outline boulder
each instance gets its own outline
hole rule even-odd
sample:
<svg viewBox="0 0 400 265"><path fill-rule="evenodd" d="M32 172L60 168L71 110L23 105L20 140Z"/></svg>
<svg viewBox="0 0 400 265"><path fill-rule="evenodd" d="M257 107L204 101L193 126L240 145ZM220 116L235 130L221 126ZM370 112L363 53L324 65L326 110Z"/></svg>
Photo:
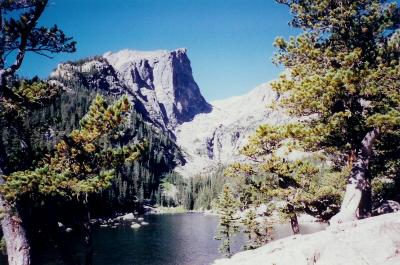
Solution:
<svg viewBox="0 0 400 265"><path fill-rule="evenodd" d="M327 230L312 234L292 236L272 242L255 250L251 250L238 253L229 259L224 259L216 260L212 265L312 265L389 265L400 264L400 213L392 213L362 220L345 223L345 224L327 228Z"/></svg>
<svg viewBox="0 0 400 265"><path fill-rule="evenodd" d="M135 218L133 214L134 213L129 213L127 214L122 216L122 220L125 221L130 221L135 220Z"/></svg>
<svg viewBox="0 0 400 265"><path fill-rule="evenodd" d="M131 228L136 229L140 228L142 226L140 224L136 223L132 223Z"/></svg>

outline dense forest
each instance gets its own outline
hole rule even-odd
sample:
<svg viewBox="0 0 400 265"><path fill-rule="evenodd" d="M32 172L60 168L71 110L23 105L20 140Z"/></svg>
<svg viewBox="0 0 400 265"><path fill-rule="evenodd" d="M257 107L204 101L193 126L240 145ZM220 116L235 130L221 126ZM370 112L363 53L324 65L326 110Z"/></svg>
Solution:
<svg viewBox="0 0 400 265"><path fill-rule="evenodd" d="M223 189L224 184L228 181L224 173L225 167L219 166L221 167L213 168L207 173L202 173L186 179L177 173L173 172L166 174L161 183L156 201L159 206L181 206L187 210L194 210L199 211L212 210L213 204L220 193ZM172 194L171 191L175 191Z"/></svg>
<svg viewBox="0 0 400 265"><path fill-rule="evenodd" d="M87 112L91 103L98 93L102 94L111 102L119 98L120 94L115 95L99 88L85 86L85 79L81 77L73 81L58 80L64 85L64 89L54 96L48 104L32 109L28 112L21 113L21 116L14 120L4 117L0 121L2 125L1 149L4 153L4 172L11 172L28 169L36 166L43 156L52 152L56 143L63 137L79 126L79 122ZM118 168L118 173L110 189L101 194L102 201L97 200L103 211L107 209L106 205L110 204L108 209L115 211L131 210L135 208L133 202L137 202L136 208L146 202L155 204L155 195L158 190L160 182L165 174L171 171L176 165L184 162L179 150L173 141L168 136L146 124L137 112L133 111L128 116L129 122L125 124L122 132L123 136L116 141L108 143L112 146L121 146L138 141L140 139L146 139L149 143L149 150L141 160L126 164ZM39 82L35 80L20 80L14 82L19 86L29 83Z"/></svg>

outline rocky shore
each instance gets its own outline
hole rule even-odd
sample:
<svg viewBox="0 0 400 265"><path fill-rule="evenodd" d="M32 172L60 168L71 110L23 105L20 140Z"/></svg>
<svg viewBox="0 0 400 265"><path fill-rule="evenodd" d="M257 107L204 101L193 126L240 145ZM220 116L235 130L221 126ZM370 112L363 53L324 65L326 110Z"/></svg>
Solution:
<svg viewBox="0 0 400 265"><path fill-rule="evenodd" d="M300 235L287 237L270 243L258 249L241 252L228 259L220 259L215 261L212 265L325 265L391 265L400 264L400 213L392 213L357 221L345 223L335 227L329 227L323 231L306 235Z"/></svg>

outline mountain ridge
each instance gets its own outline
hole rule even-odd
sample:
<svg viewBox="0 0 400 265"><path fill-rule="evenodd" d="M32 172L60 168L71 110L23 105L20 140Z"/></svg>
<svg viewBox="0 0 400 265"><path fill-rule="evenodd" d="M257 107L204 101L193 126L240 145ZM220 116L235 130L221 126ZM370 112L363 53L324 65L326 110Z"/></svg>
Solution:
<svg viewBox="0 0 400 265"><path fill-rule="evenodd" d="M258 86L244 95L213 101L209 103L205 100L198 86L193 77L191 65L185 48L180 48L175 50L139 51L125 49L118 52L108 52L103 55L72 63L59 64L56 70L50 75L52 78L61 77L65 79L81 78L84 86L100 88L117 95L126 94L135 107L135 111L139 112L148 123L161 130L170 134L186 155L186 163L177 167L176 171L185 177L189 177L209 170L215 167L243 159L238 152L246 143L249 136L263 123L280 123L286 119L281 113L265 108L278 99L277 93L272 90L269 82Z"/></svg>
<svg viewBox="0 0 400 265"><path fill-rule="evenodd" d="M206 172L215 167L226 165L235 161L244 161L247 159L240 155L239 151L247 142L249 138L261 124L268 123L276 124L284 122L288 119L280 112L272 110L266 107L278 99L277 93L272 90L270 82L268 82L258 86L244 95L211 102L213 109L210 113L198 114L191 123L184 123L176 128L175 132L177 143L183 150L186 154L186 159L187 163L177 168L178 172L185 177L189 177L195 174Z"/></svg>

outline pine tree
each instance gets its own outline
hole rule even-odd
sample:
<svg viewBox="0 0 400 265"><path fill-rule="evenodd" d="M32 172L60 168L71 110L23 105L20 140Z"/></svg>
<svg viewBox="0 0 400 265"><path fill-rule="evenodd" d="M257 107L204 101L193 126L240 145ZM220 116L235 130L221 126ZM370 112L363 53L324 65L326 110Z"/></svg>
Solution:
<svg viewBox="0 0 400 265"><path fill-rule="evenodd" d="M264 214L270 215L273 210L279 213L281 222L285 222L289 221L295 234L300 232L297 220L297 215L301 213L306 213L323 220L328 220L332 215L338 211L344 185L343 176L344 173L336 171L330 168L324 168L324 162L317 160L313 161L309 159L291 161L277 154L276 150L264 157L263 163L254 163L250 164L238 163L233 164L227 169L225 173L228 178L231 186L239 197L241 208L250 210L262 205L267 206L268 212ZM254 147L254 136L250 141L249 145L245 147L243 152L248 153L250 149ZM268 233L259 236L264 237L263 241L266 242L270 239ZM267 224L269 217L265 216Z"/></svg>
<svg viewBox="0 0 400 265"><path fill-rule="evenodd" d="M222 241L220 246L219 251L228 257L232 256L231 255L231 239L233 235L239 231L239 227L238 222L239 218L237 216L238 209L238 205L236 200L233 196L228 186L225 186L222 193L219 197L216 203L215 208L217 210L220 219L215 239Z"/></svg>
<svg viewBox="0 0 400 265"><path fill-rule="evenodd" d="M399 163L398 146L394 147L387 142L399 143L400 114L399 96L400 72L399 28L400 14L397 4L371 0L356 1L346 0L335 1L325 0L311 1L277 0L290 7L294 17L290 24L303 30L302 34L287 41L278 37L275 42L277 49L275 61L288 69L272 87L280 94L280 101L272 107L287 113L293 117L292 122L281 125L262 125L241 152L258 163L232 165L228 173L241 180L242 186L237 188L243 208L279 200L277 209L284 219L290 219L294 232L298 232L296 213L305 212L325 220L339 211L339 200L342 200L339 214L331 219L331 223L346 221L369 216L371 211L371 178L378 180L383 176L398 182ZM288 160L287 155L294 150L308 152L308 156L296 161ZM345 185L346 177L350 181ZM345 187L347 191L342 199Z"/></svg>
<svg viewBox="0 0 400 265"><path fill-rule="evenodd" d="M38 27L38 21L46 7L48 0L9 0L5 1L0 1L0 109L1 115L6 114L18 113L20 107L30 106L33 100L39 100L45 95L37 92L40 85L36 87L32 86L34 93L19 93L12 89L11 82L16 72L21 66L27 52L32 52L49 57L50 53L70 52L74 52L76 43L72 38L66 36L63 31L56 26L50 28L42 26ZM3 198L2 194L0 194L0 204L4 217L1 221L4 236L7 243L7 251L9 264L12 265L16 264L21 265L30 264L30 249L24 228L17 222L11 220L19 220L18 211ZM0 164L0 185L4 182L3 178L4 169L4 165ZM0 161L5 160L1 156ZM12 62L11 64L7 65L8 62ZM4 155L1 151L0 156ZM38 98L35 94L39 94Z"/></svg>
<svg viewBox="0 0 400 265"><path fill-rule="evenodd" d="M296 123L280 127L278 133L261 128L258 133L260 143L273 141L275 146L282 144L278 140L285 138L293 142L296 148L311 151L323 150L334 159L337 167L350 167L349 181L339 214L331 222L338 222L371 216L371 161L378 160L384 146L380 143L390 138L397 138L400 127L400 51L399 47L400 25L400 10L396 2L373 0L321 0L315 1L277 0L289 7L293 15L292 26L301 29L303 33L286 41L282 38L277 38L275 44L277 51L274 62L284 65L289 72L272 85L282 96L279 106L285 108L292 116L302 118ZM390 161L385 161L384 171L395 169ZM399 169L397 162L393 165Z"/></svg>
<svg viewBox="0 0 400 265"><path fill-rule="evenodd" d="M88 206L88 198L91 194L98 193L110 187L116 173L115 169L128 161L135 161L142 155L146 148L146 142L115 148L106 147L110 137L116 139L120 136L120 126L126 121L125 117L130 105L126 96L110 105L100 96L97 96L85 117L81 120L79 129L74 130L57 144L53 153L49 154L40 162L38 167L32 170L18 171L3 177L5 181L0 187L0 192L6 201L16 212L24 208L27 202L31 205L48 201L53 199L67 201L72 200L86 208L87 215L84 222L84 239L86 251L87 264L91 263L92 256L90 214ZM24 239L23 244L29 249L29 244L25 229L27 220L19 217L18 226L13 225L15 218L5 215L1 222L11 225L3 227L8 235L13 235L18 228L18 234ZM13 236L6 236L7 250L14 249L18 246L12 240ZM29 255L25 255L23 262L29 263ZM13 230L9 231L10 226Z"/></svg>
<svg viewBox="0 0 400 265"><path fill-rule="evenodd" d="M255 249L268 243L272 238L271 232L272 230L272 226L265 217L261 218L257 218L257 214L254 209L250 209L246 212L245 216L241 222L244 227L244 232L247 236L248 239L244 249L248 250L251 249Z"/></svg>
<svg viewBox="0 0 400 265"><path fill-rule="evenodd" d="M50 28L42 26L39 28L37 24L47 5L48 0L9 0L0 2L0 96L13 100L15 102L23 102L24 98L14 92L7 84L7 79L13 76L20 67L27 52L33 52L43 56L50 57L50 53L70 52L74 52L76 44L71 38L66 36L63 31L59 29L56 25ZM15 56L15 61L7 67L6 62L11 60L5 57L11 54Z"/></svg>
<svg viewBox="0 0 400 265"><path fill-rule="evenodd" d="M140 157L145 149L146 144L142 143L131 146L124 146L120 148L104 148L109 136L118 137L118 128L124 121L124 114L129 110L130 105L126 97L125 97L109 106L101 96L97 96L86 115L80 122L80 129L73 131L58 143L53 154L46 157L37 169L11 173L13 174L4 177L6 181L0 188L1 192L8 201L17 201L24 197L34 198L60 195L66 198L76 198L84 200L90 193L97 193L109 187L115 175L115 168L126 161L133 161Z"/></svg>

